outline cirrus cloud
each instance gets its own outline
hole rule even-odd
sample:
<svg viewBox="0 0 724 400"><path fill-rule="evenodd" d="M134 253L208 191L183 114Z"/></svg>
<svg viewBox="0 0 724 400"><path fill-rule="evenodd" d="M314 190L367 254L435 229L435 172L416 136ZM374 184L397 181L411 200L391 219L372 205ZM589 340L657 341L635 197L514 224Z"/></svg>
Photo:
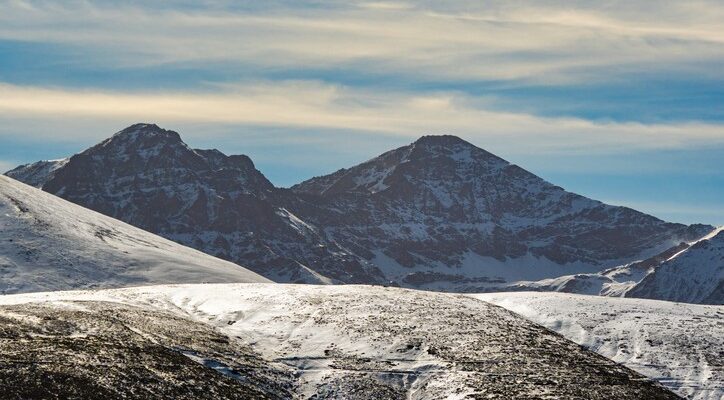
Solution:
<svg viewBox="0 0 724 400"><path fill-rule="evenodd" d="M447 6L437 3L360 3L348 7L340 3L306 8L290 2L257 9L235 9L220 5L198 9L82 2L50 3L46 2L8 1L0 15L0 39L71 45L103 56L94 58L113 66L143 66L189 62L226 62L266 68L333 68L383 73L411 74L430 79L525 80L543 84L581 82L611 78L601 70L611 67L654 72L661 67L722 77L722 71L710 67L724 59L724 11L713 2L686 2L660 1L644 10L616 2L517 2L515 7L508 2L463 2Z"/></svg>
<svg viewBox="0 0 724 400"><path fill-rule="evenodd" d="M315 128L337 130L354 130L366 135L384 134L414 137L429 133L451 133L475 140L506 142L518 147L529 146L540 151L585 151L590 152L615 151L622 147L629 149L660 149L724 144L724 125L698 122L655 124L608 122L595 122L579 118L555 118L492 110L481 99L450 91L425 93L391 92L381 93L312 81L284 81L260 83L227 85L208 92L129 92L98 90L73 90L0 84L0 118L91 118L113 120L159 121L166 124L190 122L280 127L299 129Z"/></svg>

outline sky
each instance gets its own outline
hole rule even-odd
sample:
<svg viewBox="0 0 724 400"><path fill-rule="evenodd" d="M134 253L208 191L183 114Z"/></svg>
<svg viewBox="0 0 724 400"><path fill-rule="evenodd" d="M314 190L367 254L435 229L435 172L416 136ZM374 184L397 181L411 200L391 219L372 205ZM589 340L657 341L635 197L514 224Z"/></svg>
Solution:
<svg viewBox="0 0 724 400"><path fill-rule="evenodd" d="M152 122L179 132L189 145L199 148L217 148L228 154L247 154L271 181L281 187L358 163L427 134L453 134L463 138L569 190L613 204L629 206L673 222L724 225L724 6L721 1L454 1L383 2L353 1L60 1L0 0L0 171L23 163L69 156L136 122Z"/></svg>

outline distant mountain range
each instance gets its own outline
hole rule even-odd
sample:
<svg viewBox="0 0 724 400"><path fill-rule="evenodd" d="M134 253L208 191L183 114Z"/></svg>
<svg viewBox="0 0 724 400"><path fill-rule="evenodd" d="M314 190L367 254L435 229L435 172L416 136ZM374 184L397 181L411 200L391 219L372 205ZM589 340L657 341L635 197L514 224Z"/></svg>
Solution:
<svg viewBox="0 0 724 400"><path fill-rule="evenodd" d="M305 181L289 189L274 187L246 156L227 156L216 150L191 150L176 133L151 124L135 124L94 146L64 160L44 161L15 168L7 175L83 206L215 256L240 264L274 281L309 283L369 283L437 290L476 292L516 288L522 283L583 274L594 274L684 247L714 230L712 226L669 223L629 208L609 205L569 192L455 136L425 136L410 145L392 150L357 166Z"/></svg>

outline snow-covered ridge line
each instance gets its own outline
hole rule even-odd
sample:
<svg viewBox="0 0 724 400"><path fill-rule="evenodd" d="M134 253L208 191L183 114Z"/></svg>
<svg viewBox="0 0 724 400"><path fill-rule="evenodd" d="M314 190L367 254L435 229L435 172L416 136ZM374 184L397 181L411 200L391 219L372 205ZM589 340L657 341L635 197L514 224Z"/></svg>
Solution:
<svg viewBox="0 0 724 400"><path fill-rule="evenodd" d="M724 305L724 230L717 229L705 238L697 241L673 257L656 266L638 283L627 292L627 297L652 298L674 301L710 304Z"/></svg>
<svg viewBox="0 0 724 400"><path fill-rule="evenodd" d="M693 246L698 243L703 241L712 239L724 230L724 226L721 226L714 229L709 233L701 238L687 243L689 247ZM669 261L677 257L689 249L686 248L669 257L666 261Z"/></svg>

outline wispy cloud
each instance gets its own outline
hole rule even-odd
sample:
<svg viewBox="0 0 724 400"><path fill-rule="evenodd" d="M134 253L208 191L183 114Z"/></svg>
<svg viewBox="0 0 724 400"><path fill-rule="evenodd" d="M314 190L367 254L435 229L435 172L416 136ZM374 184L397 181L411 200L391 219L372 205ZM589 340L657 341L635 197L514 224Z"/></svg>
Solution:
<svg viewBox="0 0 724 400"><path fill-rule="evenodd" d="M595 152L616 150L622 147L629 149L675 148L719 144L724 144L724 125L692 122L665 124L617 123L599 123L577 118L546 118L528 114L496 111L485 108L485 102L457 92L412 93L404 92L377 92L310 81L287 81L248 84L228 85L211 92L119 92L99 90L73 90L0 84L0 117L25 117L39 119L52 117L160 121L171 125L175 122L197 122L302 128L353 130L369 135L379 134L415 137L427 133L452 133L476 140L507 142L517 147L530 146L539 151L578 151Z"/></svg>
<svg viewBox="0 0 724 400"><path fill-rule="evenodd" d="M439 4L363 3L347 7L335 2L334 6L298 8L292 3L244 11L214 7L202 10L158 9L138 6L96 5L86 2L55 3L12 1L6 4L0 17L0 38L6 39L70 44L101 53L109 64L131 66L186 62L228 62L276 68L306 67L358 69L367 71L394 72L449 79L505 80L522 79L548 84L555 82L577 82L608 78L599 69L612 66L651 71L663 66L722 76L723 72L709 68L710 64L724 60L724 12L715 2L687 3L687 8L675 1L662 1L644 11L604 1L557 4L486 2L485 7L469 1L446 7Z"/></svg>

